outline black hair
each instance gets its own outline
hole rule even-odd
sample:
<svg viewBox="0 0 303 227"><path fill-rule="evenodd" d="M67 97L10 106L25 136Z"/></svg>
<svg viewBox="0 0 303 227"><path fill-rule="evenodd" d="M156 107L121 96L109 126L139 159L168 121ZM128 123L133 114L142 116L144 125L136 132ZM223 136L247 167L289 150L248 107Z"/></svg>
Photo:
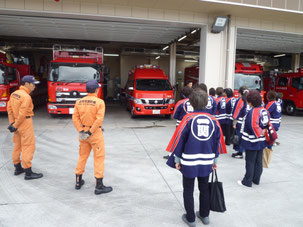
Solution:
<svg viewBox="0 0 303 227"><path fill-rule="evenodd" d="M186 97L190 97L188 96L192 93L193 89L190 87L186 86L182 88L182 94Z"/></svg>
<svg viewBox="0 0 303 227"><path fill-rule="evenodd" d="M87 92L90 93L95 93L96 89L94 88L86 88Z"/></svg>
<svg viewBox="0 0 303 227"><path fill-rule="evenodd" d="M222 95L224 91L225 90L221 87L217 87L216 89L216 93L218 96L222 96Z"/></svg>
<svg viewBox="0 0 303 227"><path fill-rule="evenodd" d="M190 81L186 81L185 84L186 87L189 83L193 83L193 82L189 80Z"/></svg>
<svg viewBox="0 0 303 227"><path fill-rule="evenodd" d="M203 83L200 83L198 86L199 88L207 93L207 85Z"/></svg>
<svg viewBox="0 0 303 227"><path fill-rule="evenodd" d="M198 110L205 109L206 106L208 102L208 97L207 93L200 88L195 88L192 92L189 97L189 101L192 106L195 109L193 110Z"/></svg>
<svg viewBox="0 0 303 227"><path fill-rule="evenodd" d="M213 87L209 89L209 95L214 96L216 95L216 91Z"/></svg>
<svg viewBox="0 0 303 227"><path fill-rule="evenodd" d="M245 102L246 102L246 98L249 92L248 88L246 86L242 86L239 88L239 92L242 96L242 100Z"/></svg>
<svg viewBox="0 0 303 227"><path fill-rule="evenodd" d="M224 90L225 95L226 93L227 98L229 98L233 97L233 90L231 88L227 88L225 89Z"/></svg>
<svg viewBox="0 0 303 227"><path fill-rule="evenodd" d="M257 90L251 90L247 96L247 102L252 104L253 107L258 107L262 105L262 98L260 94Z"/></svg>
<svg viewBox="0 0 303 227"><path fill-rule="evenodd" d="M274 91L269 91L267 94L267 99L270 101L275 101L277 96L276 92Z"/></svg>
<svg viewBox="0 0 303 227"><path fill-rule="evenodd" d="M22 81L21 80L21 85L25 85L26 82Z"/></svg>

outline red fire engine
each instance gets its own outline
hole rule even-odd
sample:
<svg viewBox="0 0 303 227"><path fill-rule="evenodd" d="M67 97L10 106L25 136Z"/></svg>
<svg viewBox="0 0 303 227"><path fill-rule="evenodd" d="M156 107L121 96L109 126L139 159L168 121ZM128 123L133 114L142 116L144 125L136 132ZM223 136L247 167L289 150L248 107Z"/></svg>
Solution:
<svg viewBox="0 0 303 227"><path fill-rule="evenodd" d="M21 80L23 76L32 74L30 65L26 64L16 64L8 63L7 61L6 54L2 53L0 53L0 112L6 112L7 110L7 103L9 100L10 94L19 88L21 84Z"/></svg>
<svg viewBox="0 0 303 227"><path fill-rule="evenodd" d="M173 89L167 77L164 73L158 66L146 65L141 65L130 71L127 83L125 88L126 94L126 103L127 107L131 112L131 116L134 117L137 115L166 115L164 116L169 119L174 110L175 102L174 98Z"/></svg>
<svg viewBox="0 0 303 227"><path fill-rule="evenodd" d="M235 68L234 81L234 94L237 98L238 96L238 89L242 86L247 86L249 90L250 89L257 89L261 91L262 97L263 97L265 92L263 90L263 83L262 79L263 69L261 65L256 64L246 63L236 62ZM193 66L191 67L185 68L184 78L184 82L191 81L192 81L194 86L197 82L198 84L199 76L199 67L197 66Z"/></svg>
<svg viewBox="0 0 303 227"><path fill-rule="evenodd" d="M102 72L103 64L103 50L100 46L94 50L78 49L64 49L59 45L53 45L53 59L50 64L48 83L48 103L47 105L48 113L53 114L73 114L75 101L87 95L86 88L86 82L93 79L97 80L103 89L103 76ZM101 88L97 97L103 98L103 93Z"/></svg>
<svg viewBox="0 0 303 227"><path fill-rule="evenodd" d="M283 106L283 108L288 115L294 115L297 109L298 110L303 110L303 69L299 68L297 73L289 73L278 75L276 79L275 80L275 85L274 90L282 94Z"/></svg>

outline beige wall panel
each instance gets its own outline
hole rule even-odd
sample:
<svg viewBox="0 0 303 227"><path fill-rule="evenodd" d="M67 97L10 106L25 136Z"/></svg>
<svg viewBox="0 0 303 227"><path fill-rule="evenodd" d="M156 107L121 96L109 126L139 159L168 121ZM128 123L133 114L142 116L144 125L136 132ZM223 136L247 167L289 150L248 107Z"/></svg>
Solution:
<svg viewBox="0 0 303 227"><path fill-rule="evenodd" d="M53 0L44 0L44 10L47 11L53 11L57 12L62 11L62 1L58 2L56 2Z"/></svg>
<svg viewBox="0 0 303 227"><path fill-rule="evenodd" d="M303 35L303 25L301 24L296 24L295 27L295 32L300 33L302 33Z"/></svg>
<svg viewBox="0 0 303 227"><path fill-rule="evenodd" d="M288 32L295 32L296 30L296 25L294 24L287 24L285 27L285 31Z"/></svg>
<svg viewBox="0 0 303 227"><path fill-rule="evenodd" d="M196 23L207 24L208 22L208 16L207 14L199 13L194 13L194 22Z"/></svg>
<svg viewBox="0 0 303 227"><path fill-rule="evenodd" d="M227 2L241 3L242 0L227 0Z"/></svg>
<svg viewBox="0 0 303 227"><path fill-rule="evenodd" d="M300 0L300 11L303 11L303 0Z"/></svg>
<svg viewBox="0 0 303 227"><path fill-rule="evenodd" d="M81 13L90 14L97 14L98 12L98 5L93 3L81 3Z"/></svg>
<svg viewBox="0 0 303 227"><path fill-rule="evenodd" d="M261 27L262 29L271 30L273 29L273 25L272 21L265 20L261 20Z"/></svg>
<svg viewBox="0 0 303 227"><path fill-rule="evenodd" d="M247 18L236 17L235 19L236 21L236 26L239 27L248 27L249 25L249 19Z"/></svg>
<svg viewBox="0 0 303 227"><path fill-rule="evenodd" d="M276 8L280 8L285 9L285 0L272 0L272 5L273 3L272 7Z"/></svg>
<svg viewBox="0 0 303 227"><path fill-rule="evenodd" d="M127 6L116 6L115 10L115 14L116 16L131 17L132 12L131 11L131 7Z"/></svg>
<svg viewBox="0 0 303 227"><path fill-rule="evenodd" d="M5 8L5 0L0 0L0 6L1 8Z"/></svg>
<svg viewBox="0 0 303 227"><path fill-rule="evenodd" d="M169 10L165 10L164 13L164 18L165 20L169 20L178 21L179 19L179 11Z"/></svg>
<svg viewBox="0 0 303 227"><path fill-rule="evenodd" d="M297 10L295 11L299 10L299 6L300 0L288 0L286 6L287 9L292 10Z"/></svg>
<svg viewBox="0 0 303 227"><path fill-rule="evenodd" d="M191 22L195 21L194 20L194 14L193 12L189 12L181 11L180 14L180 21Z"/></svg>
<svg viewBox="0 0 303 227"><path fill-rule="evenodd" d="M80 3L81 2L68 1L64 1L63 4L63 11L65 12L76 13L80 13L80 8L81 10Z"/></svg>
<svg viewBox="0 0 303 227"><path fill-rule="evenodd" d="M43 1L39 0L25 0L25 9L30 10L37 10L42 11L43 9Z"/></svg>
<svg viewBox="0 0 303 227"><path fill-rule="evenodd" d="M115 4L115 5L130 6L131 4L131 0L114 0L111 2Z"/></svg>
<svg viewBox="0 0 303 227"><path fill-rule="evenodd" d="M258 0L258 4L261 6L271 7L271 0Z"/></svg>
<svg viewBox="0 0 303 227"><path fill-rule="evenodd" d="M160 9L148 9L148 14L149 18L153 19L157 19L162 20L164 19L164 10Z"/></svg>
<svg viewBox="0 0 303 227"><path fill-rule="evenodd" d="M146 8L154 8L157 2L157 0L131 0L131 5L134 6Z"/></svg>
<svg viewBox="0 0 303 227"><path fill-rule="evenodd" d="M244 5L245 4L248 4L257 5L257 0L243 0Z"/></svg>
<svg viewBox="0 0 303 227"><path fill-rule="evenodd" d="M132 15L133 17L142 18L148 18L148 10L147 8L133 7L132 10Z"/></svg>
<svg viewBox="0 0 303 227"><path fill-rule="evenodd" d="M115 7L114 5L106 4L99 4L98 11L98 13L104 15L108 15L112 16L115 15Z"/></svg>
<svg viewBox="0 0 303 227"><path fill-rule="evenodd" d="M274 22L273 25L273 29L276 30L281 31L285 31L285 24L281 22Z"/></svg>
<svg viewBox="0 0 303 227"><path fill-rule="evenodd" d="M19 9L24 9L25 5L24 0L7 0L6 3L6 8Z"/></svg>
<svg viewBox="0 0 303 227"><path fill-rule="evenodd" d="M249 27L254 28L260 28L261 26L261 20L260 19L256 19L250 18L249 21Z"/></svg>

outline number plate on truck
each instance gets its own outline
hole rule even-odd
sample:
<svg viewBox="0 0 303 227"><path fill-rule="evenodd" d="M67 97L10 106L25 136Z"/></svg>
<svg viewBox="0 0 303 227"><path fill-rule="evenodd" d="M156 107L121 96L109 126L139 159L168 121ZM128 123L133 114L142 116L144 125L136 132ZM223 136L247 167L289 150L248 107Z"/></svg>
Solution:
<svg viewBox="0 0 303 227"><path fill-rule="evenodd" d="M160 110L153 110L152 113L155 114L160 114Z"/></svg>
<svg viewBox="0 0 303 227"><path fill-rule="evenodd" d="M69 114L73 114L74 112L74 108L69 108Z"/></svg>

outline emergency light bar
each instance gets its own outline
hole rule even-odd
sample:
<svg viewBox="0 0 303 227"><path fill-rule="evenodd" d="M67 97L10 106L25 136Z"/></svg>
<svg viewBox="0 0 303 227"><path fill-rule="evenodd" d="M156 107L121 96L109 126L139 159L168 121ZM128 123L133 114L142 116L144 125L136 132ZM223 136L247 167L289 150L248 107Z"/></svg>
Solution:
<svg viewBox="0 0 303 227"><path fill-rule="evenodd" d="M159 66L150 65L144 64L146 65L137 65L136 69L137 68L141 68L140 69L146 68L147 70L147 68L152 69L159 69Z"/></svg>

